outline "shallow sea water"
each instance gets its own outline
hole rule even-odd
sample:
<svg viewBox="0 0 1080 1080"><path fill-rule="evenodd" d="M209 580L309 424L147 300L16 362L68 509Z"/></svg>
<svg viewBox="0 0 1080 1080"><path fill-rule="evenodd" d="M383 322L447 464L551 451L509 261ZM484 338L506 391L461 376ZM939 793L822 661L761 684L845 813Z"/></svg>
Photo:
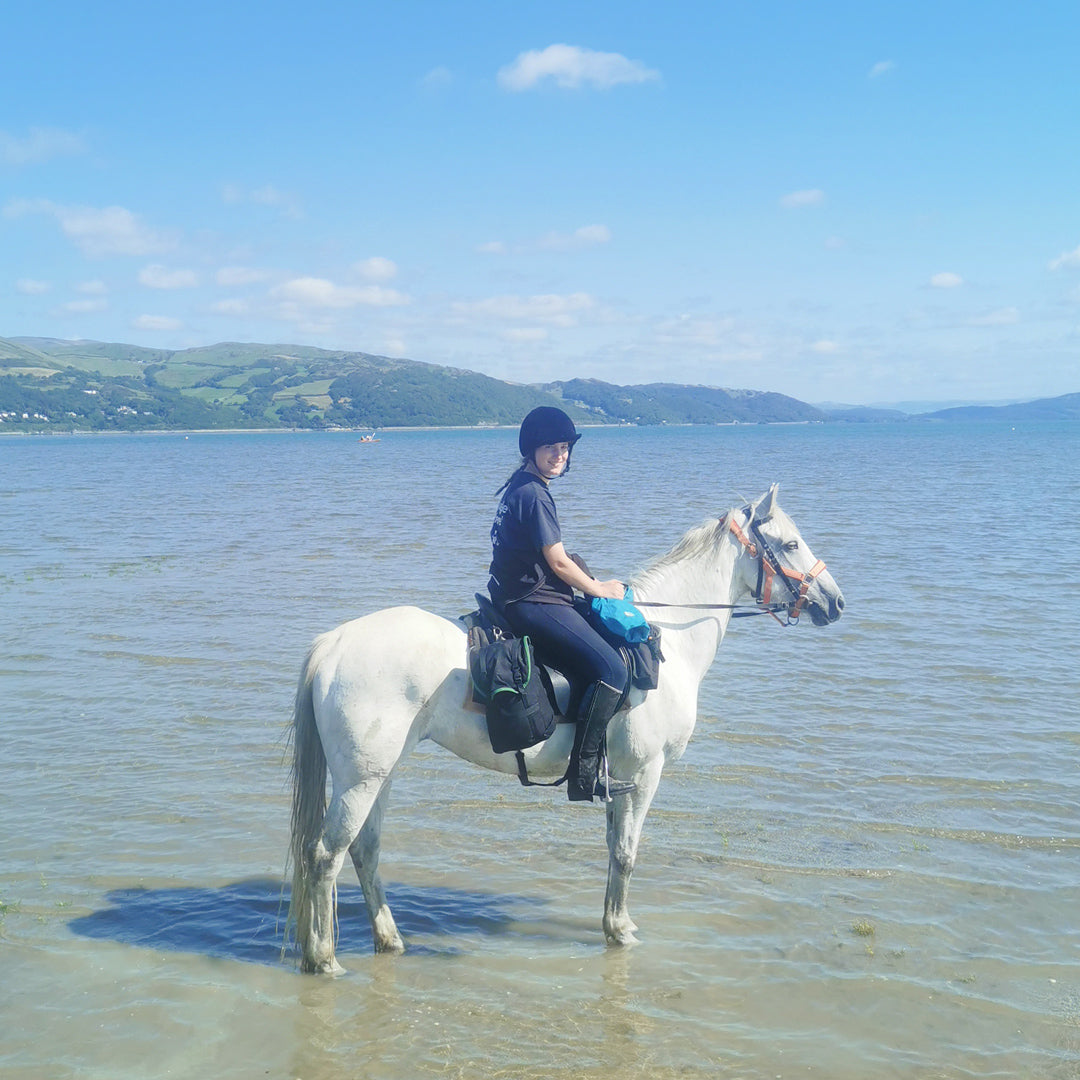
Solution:
<svg viewBox="0 0 1080 1080"><path fill-rule="evenodd" d="M298 669L310 637L347 619L401 601L456 617L485 580L493 490L514 465L515 436L507 431L388 432L374 445L342 433L0 438L0 1075L29 1078L249 1077L396 1080L415 1077L940 1077L1080 1078L1080 793L1075 614L1080 603L1080 426L908 425L589 430L556 494L566 535L598 573L626 576L672 546L685 530L779 480L782 502L844 590L848 610L835 627L781 629L769 618L734 623L701 693L698 728L682 762L669 766L646 827L630 903L643 943L629 950L606 949L600 927L606 862L603 814L474 768L431 746L412 756L397 779L384 837L383 874L409 953L376 958L351 869L340 876L342 979L308 979L279 957L288 812L286 730Z"/></svg>

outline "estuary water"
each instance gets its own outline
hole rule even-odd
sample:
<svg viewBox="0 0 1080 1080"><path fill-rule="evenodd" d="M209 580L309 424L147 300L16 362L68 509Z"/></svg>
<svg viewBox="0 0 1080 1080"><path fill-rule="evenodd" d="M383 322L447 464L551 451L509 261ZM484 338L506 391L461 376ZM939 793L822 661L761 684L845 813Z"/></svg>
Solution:
<svg viewBox="0 0 1080 1080"><path fill-rule="evenodd" d="M340 877L342 979L304 978L279 954L289 809L286 734L299 665L313 635L378 607L410 602L456 618L485 581L493 491L516 463L511 430L386 432L373 444L345 432L0 438L0 1074L11 1080L225 1078L412 1080L417 1077L591 1078L1080 1078L1080 708L1076 657L1080 606L1080 425L910 425L588 429L555 492L567 540L601 576L627 576L670 548L688 528L779 481L781 501L845 592L846 615L828 629L749 618L733 624L700 696L698 727L682 761L669 766L647 823L630 897L642 944L608 950L600 926L606 866L603 814L423 747L402 767L384 832L383 877L409 953L376 958L350 867Z"/></svg>

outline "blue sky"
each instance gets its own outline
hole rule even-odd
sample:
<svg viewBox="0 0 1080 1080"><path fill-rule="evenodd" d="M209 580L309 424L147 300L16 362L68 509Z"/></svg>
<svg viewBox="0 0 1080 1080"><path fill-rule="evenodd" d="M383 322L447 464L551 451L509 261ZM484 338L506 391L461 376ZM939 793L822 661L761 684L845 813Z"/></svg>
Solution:
<svg viewBox="0 0 1080 1080"><path fill-rule="evenodd" d="M1080 390L1080 137L1078 133L1080 9L1075 3L655 3L315 2L58 3L42 0L5 15L5 58L0 70L0 335L87 338L173 348L227 341L289 342L407 357L527 383L588 376L622 384L658 380L777 391L811 401L1019 400Z"/></svg>

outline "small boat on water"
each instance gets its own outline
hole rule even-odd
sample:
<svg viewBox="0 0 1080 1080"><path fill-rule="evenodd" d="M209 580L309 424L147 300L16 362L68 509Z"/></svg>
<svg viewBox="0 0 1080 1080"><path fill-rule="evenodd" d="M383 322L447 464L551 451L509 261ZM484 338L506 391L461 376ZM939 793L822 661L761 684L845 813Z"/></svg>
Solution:
<svg viewBox="0 0 1080 1080"><path fill-rule="evenodd" d="M363 435L359 437L358 441L362 443L372 443L380 441L376 436L376 432L372 432L370 435Z"/></svg>

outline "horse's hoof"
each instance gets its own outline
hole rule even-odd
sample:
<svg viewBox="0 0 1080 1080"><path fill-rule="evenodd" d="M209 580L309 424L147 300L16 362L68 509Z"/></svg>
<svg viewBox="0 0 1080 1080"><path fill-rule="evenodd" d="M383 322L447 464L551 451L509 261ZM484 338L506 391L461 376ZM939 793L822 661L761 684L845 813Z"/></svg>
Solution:
<svg viewBox="0 0 1080 1080"><path fill-rule="evenodd" d="M346 973L346 969L339 964L335 959L319 962L305 962L301 964L301 972L305 974L324 975L332 977L338 977Z"/></svg>
<svg viewBox="0 0 1080 1080"><path fill-rule="evenodd" d="M635 945L640 943L638 939L631 929L627 928L613 933L606 934L608 945L618 947L626 947ZM636 930L637 926L632 928Z"/></svg>
<svg viewBox="0 0 1080 1080"><path fill-rule="evenodd" d="M405 952L405 946L403 941L399 936L386 942L375 942L375 953L380 954L400 955Z"/></svg>

